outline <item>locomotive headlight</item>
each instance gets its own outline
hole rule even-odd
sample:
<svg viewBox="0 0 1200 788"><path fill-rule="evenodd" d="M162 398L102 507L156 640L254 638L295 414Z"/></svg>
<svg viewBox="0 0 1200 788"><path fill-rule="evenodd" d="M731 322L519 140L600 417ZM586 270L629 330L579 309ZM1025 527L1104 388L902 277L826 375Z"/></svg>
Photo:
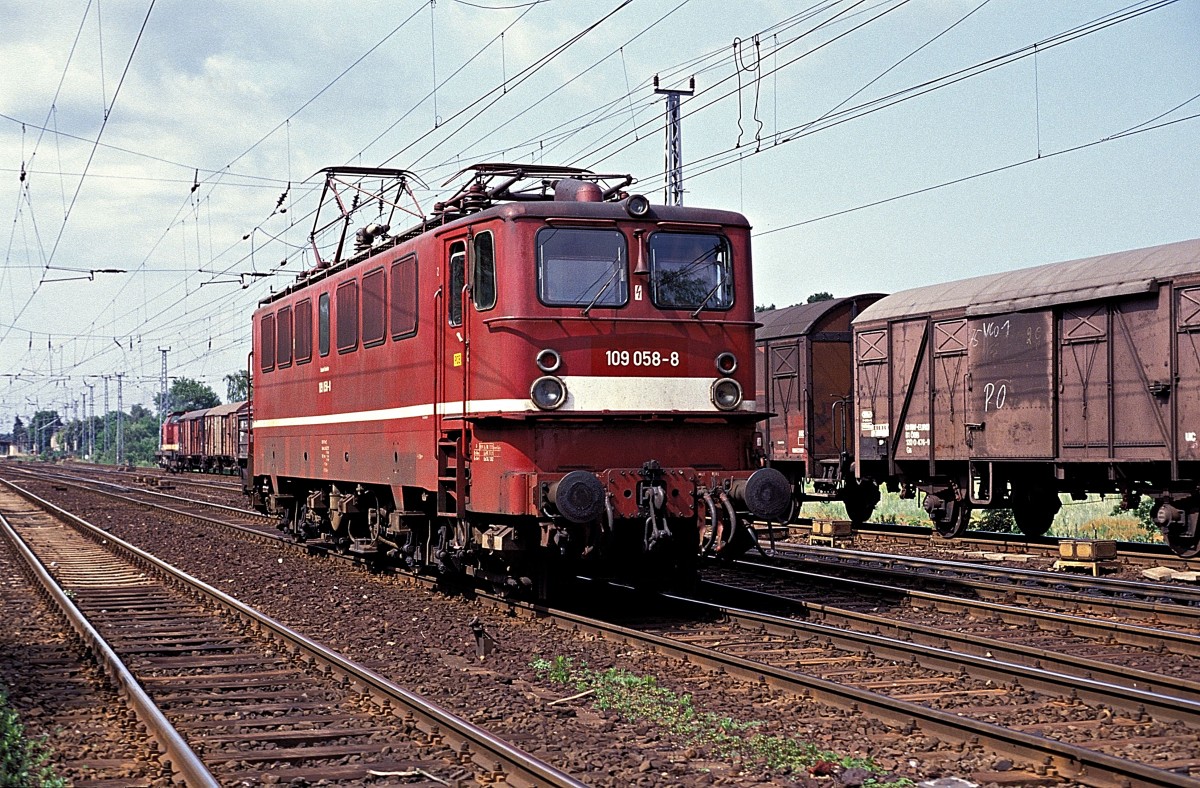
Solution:
<svg viewBox="0 0 1200 788"><path fill-rule="evenodd" d="M738 363L736 357L733 353L727 351L719 354L715 360L717 370L723 375L730 375L737 369Z"/></svg>
<svg viewBox="0 0 1200 788"><path fill-rule="evenodd" d="M634 194L627 198L626 203L626 210L629 215L634 218L642 218L648 215L650 208L650 202L645 196L638 194Z"/></svg>
<svg viewBox="0 0 1200 788"><path fill-rule="evenodd" d="M566 401L566 389L562 380L554 376L547 375L539 378L532 383L530 391L530 398L538 408L545 410L553 410L561 406Z"/></svg>
<svg viewBox="0 0 1200 788"><path fill-rule="evenodd" d="M539 370L546 373L551 373L557 370L561 364L561 358L559 353L553 349L547 348L540 351L537 355L535 361Z"/></svg>
<svg viewBox="0 0 1200 788"><path fill-rule="evenodd" d="M715 406L721 410L728 411L736 408L743 402L743 396L740 384L732 378L721 378L713 383L711 390L711 399Z"/></svg>

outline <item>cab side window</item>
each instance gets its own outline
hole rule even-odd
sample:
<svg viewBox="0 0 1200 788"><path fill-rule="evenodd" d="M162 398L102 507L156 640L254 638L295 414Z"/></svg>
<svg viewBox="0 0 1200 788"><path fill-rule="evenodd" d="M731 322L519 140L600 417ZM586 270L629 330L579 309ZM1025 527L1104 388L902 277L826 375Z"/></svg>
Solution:
<svg viewBox="0 0 1200 788"><path fill-rule="evenodd" d="M319 352L320 356L328 356L330 349L330 296L328 293L320 294L318 305L319 337Z"/></svg>
<svg viewBox="0 0 1200 788"><path fill-rule="evenodd" d="M450 245L449 254L449 280L446 296L448 321L451 326L458 326L462 324L462 292L465 282L465 269L466 249L465 242L457 241Z"/></svg>
<svg viewBox="0 0 1200 788"><path fill-rule="evenodd" d="M341 283L337 288L336 333L337 346L339 353L349 352L355 349L358 343L358 284L356 280Z"/></svg>
<svg viewBox="0 0 1200 788"><path fill-rule="evenodd" d="M473 302L477 310L483 311L493 308L496 303L496 281L493 234L489 231L478 234L474 239L473 246L474 258L473 262L472 281Z"/></svg>

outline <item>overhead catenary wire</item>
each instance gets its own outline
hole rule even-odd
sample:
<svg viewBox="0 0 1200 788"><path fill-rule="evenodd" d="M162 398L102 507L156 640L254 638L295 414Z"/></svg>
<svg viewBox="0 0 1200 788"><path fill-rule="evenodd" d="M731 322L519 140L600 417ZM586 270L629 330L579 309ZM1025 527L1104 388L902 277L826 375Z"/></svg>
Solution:
<svg viewBox="0 0 1200 788"><path fill-rule="evenodd" d="M106 109L95 142L90 152L72 198L68 206L53 245L45 260L48 267L52 262L69 221L70 214L79 196L96 152L96 148L106 128L110 116L132 64L133 59L152 13L156 0L151 1L131 49L120 79L114 91L112 102ZM35 297L46 280L44 273L27 300L17 312L13 322L17 323ZM0 339L0 346L8 338L8 331Z"/></svg>
<svg viewBox="0 0 1200 788"><path fill-rule="evenodd" d="M630 93L628 82L627 81L625 87L626 89L625 94L612 102L612 106L609 107L609 111L615 115L618 109L623 117L623 121L626 130L628 129L631 112L635 104L639 106L646 106L644 102L638 101L636 103ZM191 304L193 314L202 312L211 308L198 302ZM217 299L211 303L221 305L215 308L224 309L228 308L229 299ZM574 128L564 128L562 136L565 138L570 134L578 134L582 129ZM230 248L220 253L225 256L224 259L228 260L233 259L234 256L229 255ZM158 323L160 321L153 321L153 323L143 323L138 326L140 328L151 328L154 323ZM232 329L235 336L240 332L244 336L245 328ZM530 149L540 144L540 142L530 144ZM285 225L290 228L296 222L289 222ZM194 203L187 209L194 212ZM772 55L776 57L778 53L772 48ZM236 244L232 244L231 249L236 250ZM279 179L276 183L283 183L284 179ZM218 270L225 266L219 266L212 270ZM260 292L265 292L265 283L264 285ZM277 228L281 225L275 224L272 228ZM211 290L210 288L204 288L205 292ZM156 309L159 304L152 304ZM193 281L195 281L195 274L193 274ZM213 257L210 251L209 258ZM764 61L764 65L770 61ZM501 80L502 84L507 80ZM177 228L170 230L175 232ZM296 245L291 248L299 248ZM169 319L165 315L163 319ZM210 234L210 244L212 239ZM489 122L491 117L489 113ZM551 144L547 141L547 145ZM777 78L777 72L775 72Z"/></svg>

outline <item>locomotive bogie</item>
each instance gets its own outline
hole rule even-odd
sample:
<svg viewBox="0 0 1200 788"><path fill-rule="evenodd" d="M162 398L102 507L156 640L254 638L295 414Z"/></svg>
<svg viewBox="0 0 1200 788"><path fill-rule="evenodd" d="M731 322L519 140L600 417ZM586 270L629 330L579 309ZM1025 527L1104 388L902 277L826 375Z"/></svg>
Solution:
<svg viewBox="0 0 1200 788"><path fill-rule="evenodd" d="M941 533L960 534L972 509L1010 508L1025 534L1039 535L1047 530L1060 505L1059 494L1115 493L1131 503L1146 494L1155 499L1164 536L1177 553L1197 552L1196 531L1186 511L1170 502L1196 500L1200 477L1200 458L1196 437L1200 413L1200 240L1171 244L906 291L880 300L854 321L858 474L897 488L924 492L926 508Z"/></svg>

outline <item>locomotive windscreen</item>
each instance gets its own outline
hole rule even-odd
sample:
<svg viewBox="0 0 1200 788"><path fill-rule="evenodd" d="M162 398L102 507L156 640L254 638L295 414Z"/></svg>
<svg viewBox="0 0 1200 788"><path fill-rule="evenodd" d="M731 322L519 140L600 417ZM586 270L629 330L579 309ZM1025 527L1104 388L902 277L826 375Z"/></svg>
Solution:
<svg viewBox="0 0 1200 788"><path fill-rule="evenodd" d="M722 237L708 234L666 233L652 234L649 240L651 287L654 304L661 308L693 308L702 307L723 310L732 307L733 295L728 242Z"/></svg>
<svg viewBox="0 0 1200 788"><path fill-rule="evenodd" d="M628 302L627 258L625 237L622 233L612 230L545 228L537 233L539 298L547 305L616 307Z"/></svg>

